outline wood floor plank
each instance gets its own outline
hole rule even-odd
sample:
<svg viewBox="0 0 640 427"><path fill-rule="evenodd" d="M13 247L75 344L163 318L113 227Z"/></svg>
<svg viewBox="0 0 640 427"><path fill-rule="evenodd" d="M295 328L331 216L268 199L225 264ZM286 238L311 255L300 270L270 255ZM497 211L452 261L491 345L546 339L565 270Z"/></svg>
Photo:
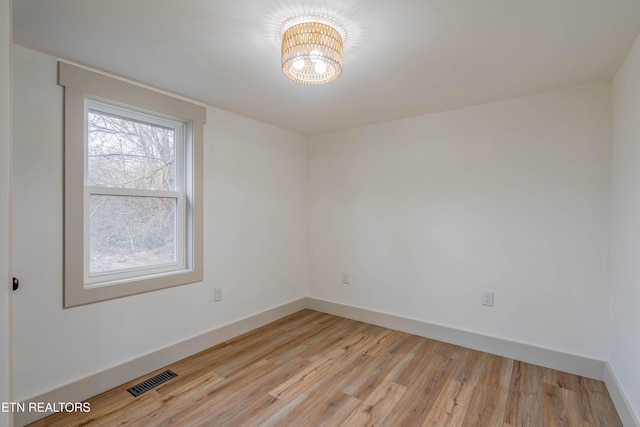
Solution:
<svg viewBox="0 0 640 427"><path fill-rule="evenodd" d="M408 336L409 335L398 331L388 330L386 332L379 334L371 339L371 343L361 351L372 356L376 357L380 355L386 351L389 347L395 344L399 341Z"/></svg>
<svg viewBox="0 0 640 427"><path fill-rule="evenodd" d="M333 397L345 382L348 382L351 378L359 376L363 368L372 357L362 353L357 352L350 355L347 361L329 372L325 375L317 377L315 383L299 394L284 407L263 424L263 427L287 425L301 425L305 424L310 425L308 420L314 415L314 411L318 408L318 404L321 408L326 401L328 407L333 401ZM356 399L359 405L361 400Z"/></svg>
<svg viewBox="0 0 640 427"><path fill-rule="evenodd" d="M595 426L617 426L619 421L613 414L617 415L612 401L603 382L582 377L576 378L578 400L582 413L582 420L586 423Z"/></svg>
<svg viewBox="0 0 640 427"><path fill-rule="evenodd" d="M514 361L513 366L505 415L505 423L518 427L529 427L543 426L543 407L542 400L543 368L519 361Z"/></svg>
<svg viewBox="0 0 640 427"><path fill-rule="evenodd" d="M439 361L443 357L432 352L435 341L428 339L421 339L398 364L389 375L388 380L403 385L408 386L417 379L417 373L423 372L432 362L433 357L436 356Z"/></svg>
<svg viewBox="0 0 640 427"><path fill-rule="evenodd" d="M359 405L349 418L346 419L345 425L352 426L375 426L380 425L382 421L386 418L406 391L406 387L386 380L381 383L367 399Z"/></svg>
<svg viewBox="0 0 640 427"><path fill-rule="evenodd" d="M299 333L304 331L307 326L315 327L325 321L332 321L336 320L335 316L330 315L312 310L307 309L303 309L289 316L282 318L264 326L264 328L277 328L287 332Z"/></svg>
<svg viewBox="0 0 640 427"><path fill-rule="evenodd" d="M371 425L391 427L406 426L538 427L546 426L621 427L621 423L605 385L601 382L381 327L310 310L304 310L239 336L89 399L91 413L59 413L32 424L43 427L87 426L110 427L121 425L151 427L172 426L333 426ZM135 398L126 392L127 388L166 369L176 372L177 377Z"/></svg>
<svg viewBox="0 0 640 427"><path fill-rule="evenodd" d="M205 419L209 414L209 410L216 407L228 396L250 385L258 378L263 375L266 375L274 369L274 365L269 363L257 363L252 366L245 369L242 373L238 374L234 381L225 380L199 392L192 390L184 393L167 396L164 399L172 404L163 411L151 413L139 419L147 425L161 426L170 425L180 425L187 419L195 423L199 420ZM184 411L187 406L189 411Z"/></svg>
<svg viewBox="0 0 640 427"><path fill-rule="evenodd" d="M318 359L314 363L294 377L272 390L270 394L275 397L286 402L290 402L294 398L300 393L312 386L317 380L348 359L352 354L360 349L366 339L363 334L358 334L335 349L331 352Z"/></svg>
<svg viewBox="0 0 640 427"><path fill-rule="evenodd" d="M387 378L402 361L415 345L413 340L409 339L409 335L394 335L394 342L389 342L384 352L370 358L358 377L354 378L342 387L342 391L346 394L353 396L361 400L366 399L385 379L392 381ZM371 355L367 348L365 354Z"/></svg>
<svg viewBox="0 0 640 427"><path fill-rule="evenodd" d="M486 359L485 368L479 383L475 388L467 415L462 425L466 427L501 425L504 421L511 375L513 367L513 360L493 355L488 355Z"/></svg>
<svg viewBox="0 0 640 427"><path fill-rule="evenodd" d="M448 379L443 389L439 394L433 406L422 425L422 427L457 427L461 426L463 422L470 405L471 397L474 391L474 387L454 380Z"/></svg>
<svg viewBox="0 0 640 427"><path fill-rule="evenodd" d="M324 401L320 401L315 404L316 409L312 411L306 419L304 424L295 424L298 425L321 426L343 426L346 420L357 408L362 402L358 399L338 391L332 394Z"/></svg>
<svg viewBox="0 0 640 427"><path fill-rule="evenodd" d="M268 394L265 394L248 404L243 412L239 413L220 424L215 425L232 427L245 426L262 426L265 420L282 408L285 404L284 402ZM208 420L202 425L211 426L211 420Z"/></svg>
<svg viewBox="0 0 640 427"><path fill-rule="evenodd" d="M184 405L176 405L173 412L162 414L164 418L169 418L171 422L166 425L182 425L190 423L201 423L210 422L220 426L229 419L246 412L248 406L268 394L269 390L286 379L291 371L296 371L309 365L309 361L298 358L283 366L275 365L272 361L262 360L249 367L233 377L229 378L216 389L211 391L206 399L200 399L196 396L185 396L190 400L189 411L184 411ZM266 403L273 404L269 399L265 399ZM277 408L278 404L272 407Z"/></svg>
<svg viewBox="0 0 640 427"><path fill-rule="evenodd" d="M228 359L223 363L217 364L213 369L222 376L228 376L243 369L246 366L248 366L262 359L276 349L285 344L293 339L291 336L283 334L274 334L272 335L266 335L258 339L253 339L248 343L241 345L237 344L233 346L236 350L232 358Z"/></svg>
<svg viewBox="0 0 640 427"><path fill-rule="evenodd" d="M450 373L451 367L454 361L439 354L427 353L425 359L429 363L422 368L415 371L413 381L410 381L406 392L396 406L393 411L384 421L382 425L390 427L399 426L419 426L423 423L436 400L437 396L446 382Z"/></svg>
<svg viewBox="0 0 640 427"><path fill-rule="evenodd" d="M465 349L460 357L453 366L451 374L451 378L463 383L475 386L479 385L482 376L484 372L483 366L486 366L489 355L486 353L470 349Z"/></svg>
<svg viewBox="0 0 640 427"><path fill-rule="evenodd" d="M545 382L543 385L544 396L543 400L544 410L544 425L565 426L578 426L582 425L579 408L577 406L577 396L575 392L569 389L559 387Z"/></svg>
<svg viewBox="0 0 640 427"><path fill-rule="evenodd" d="M456 345L439 341L433 341L432 351L436 353L455 360L458 360L464 352L465 350L464 348Z"/></svg>
<svg viewBox="0 0 640 427"><path fill-rule="evenodd" d="M355 321L348 319L341 319L338 325L321 338L315 342L304 351L299 354L302 357L314 361L333 350L336 346L340 346L346 341L353 338L356 335L360 334L362 338L367 337L362 332L369 326L364 323Z"/></svg>
<svg viewBox="0 0 640 427"><path fill-rule="evenodd" d="M611 398L607 392L594 391L588 392L582 390L577 392L579 404L582 409L582 418L584 422L597 426L613 426L611 427L621 426L620 421Z"/></svg>
<svg viewBox="0 0 640 427"><path fill-rule="evenodd" d="M577 376L573 375L563 372L547 368L544 368L544 373L543 380L545 384L553 385L561 389L565 389L569 390L576 391L580 388L578 378Z"/></svg>
<svg viewBox="0 0 640 427"><path fill-rule="evenodd" d="M377 336L388 331L388 329L381 326L374 325L370 325L362 332L368 335L375 336Z"/></svg>
<svg viewBox="0 0 640 427"><path fill-rule="evenodd" d="M304 325L303 332L294 331L295 335L295 339L269 354L268 358L278 364L284 363L294 357L298 357L307 358L311 360L317 357L319 353L315 351L312 347L318 348L318 343L331 337L337 342L346 338L343 325L347 323L348 319L339 318L331 315L329 319L322 319L312 324ZM324 347L320 345L320 347L326 349L332 347ZM339 339L334 337L339 335Z"/></svg>

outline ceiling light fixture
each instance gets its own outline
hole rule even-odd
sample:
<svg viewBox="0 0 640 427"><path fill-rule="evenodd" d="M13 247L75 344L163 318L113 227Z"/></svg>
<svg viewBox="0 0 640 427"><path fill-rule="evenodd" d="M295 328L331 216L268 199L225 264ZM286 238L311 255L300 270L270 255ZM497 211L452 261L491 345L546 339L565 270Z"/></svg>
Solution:
<svg viewBox="0 0 640 427"><path fill-rule="evenodd" d="M329 18L308 16L289 19L283 26L282 39L282 70L287 77L296 82L307 84L319 84L331 82L336 79L342 74L343 64L343 44L346 34L344 28L334 20Z"/></svg>

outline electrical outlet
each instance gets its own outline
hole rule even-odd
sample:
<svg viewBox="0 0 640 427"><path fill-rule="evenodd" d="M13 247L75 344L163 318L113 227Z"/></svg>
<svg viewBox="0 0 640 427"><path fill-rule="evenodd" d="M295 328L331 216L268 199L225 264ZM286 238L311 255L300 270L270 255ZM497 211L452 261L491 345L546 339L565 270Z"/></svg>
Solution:
<svg viewBox="0 0 640 427"><path fill-rule="evenodd" d="M492 291L483 291L482 294L482 305L492 307L494 304L494 292Z"/></svg>
<svg viewBox="0 0 640 427"><path fill-rule="evenodd" d="M214 290L214 302L218 302L223 300L223 287L215 287Z"/></svg>
<svg viewBox="0 0 640 427"><path fill-rule="evenodd" d="M350 280L349 273L342 272L342 284L349 284L350 282Z"/></svg>

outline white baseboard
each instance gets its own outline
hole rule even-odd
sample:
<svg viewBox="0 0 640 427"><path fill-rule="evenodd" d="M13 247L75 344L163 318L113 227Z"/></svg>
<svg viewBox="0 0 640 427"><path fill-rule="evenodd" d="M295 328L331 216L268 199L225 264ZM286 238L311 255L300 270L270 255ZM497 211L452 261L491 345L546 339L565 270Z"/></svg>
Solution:
<svg viewBox="0 0 640 427"><path fill-rule="evenodd" d="M24 401L28 409L28 402L80 402L175 362L213 346L301 310L307 308L306 297L285 304L225 325L125 363L103 371ZM50 415L46 413L30 412L14 412L14 426L23 426Z"/></svg>
<svg viewBox="0 0 640 427"><path fill-rule="evenodd" d="M622 422L625 427L640 427L640 421L638 417L634 412L613 370L609 362L605 362L604 381Z"/></svg>
<svg viewBox="0 0 640 427"><path fill-rule="evenodd" d="M554 350L466 331L391 314L310 297L305 297L231 323L149 354L34 397L24 402L79 402L108 390L208 348L306 308L377 325L506 357L574 374L605 381L616 407L625 426L640 426L617 381L613 372L607 362ZM21 427L49 415L41 413L14 413L14 425Z"/></svg>
<svg viewBox="0 0 640 427"><path fill-rule="evenodd" d="M604 361L589 358L581 356L493 337L409 318L329 301L307 297L307 307L311 309L389 328L493 354L598 380L603 380Z"/></svg>

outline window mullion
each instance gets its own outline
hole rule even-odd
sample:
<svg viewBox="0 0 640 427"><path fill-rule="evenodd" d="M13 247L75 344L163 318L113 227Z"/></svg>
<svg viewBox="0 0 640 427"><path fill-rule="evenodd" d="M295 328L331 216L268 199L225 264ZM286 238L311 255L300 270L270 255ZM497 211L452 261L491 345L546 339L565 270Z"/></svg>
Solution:
<svg viewBox="0 0 640 427"><path fill-rule="evenodd" d="M176 191L152 190L118 188L95 186L84 186L88 195L102 195L119 196L142 197L179 198L184 192Z"/></svg>

